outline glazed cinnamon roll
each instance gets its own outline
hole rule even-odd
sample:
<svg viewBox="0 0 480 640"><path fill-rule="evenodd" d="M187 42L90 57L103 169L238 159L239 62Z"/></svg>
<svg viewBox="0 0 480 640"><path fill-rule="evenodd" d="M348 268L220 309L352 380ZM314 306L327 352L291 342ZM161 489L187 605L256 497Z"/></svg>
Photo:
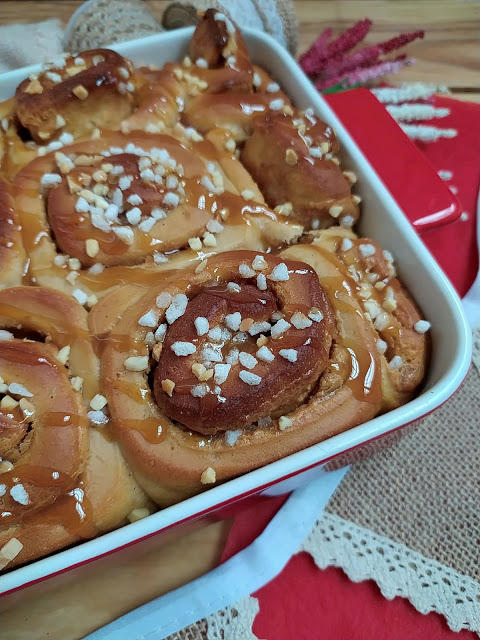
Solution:
<svg viewBox="0 0 480 640"><path fill-rule="evenodd" d="M28 141L24 141L21 136L21 127L15 115L15 100L13 97L0 103L0 178L4 180L11 181L21 168L37 157L38 151L38 147L32 140Z"/></svg>
<svg viewBox="0 0 480 640"><path fill-rule="evenodd" d="M262 237L262 228L268 222L276 223L276 216L263 202L262 195L242 165L226 150L218 150L208 139L197 142L177 139L169 135L153 135L138 132L128 135L110 132L103 135L101 139L82 142L35 160L22 170L15 179L16 207L22 226L24 244L30 261L29 274L33 282L70 293L81 303L90 306L109 289L125 282L149 283L156 280L158 271L193 262L197 264L213 253L239 247L266 248L270 243ZM290 230L297 239L302 231L302 227L294 224Z"/></svg>
<svg viewBox="0 0 480 640"><path fill-rule="evenodd" d="M102 398L98 393L98 360L94 354L88 333L85 310L73 300L54 290L31 287L16 287L0 291L0 504L1 514L0 539L0 565L11 567L46 554L82 538L92 537L101 531L121 524L132 509L145 506L149 503L131 476L116 444L106 439L99 430L104 420L100 419Z"/></svg>
<svg viewBox="0 0 480 640"><path fill-rule="evenodd" d="M396 276L396 270L393 255L387 250L383 250L373 239L358 237L350 230L336 227L314 234L313 242L317 250L330 252L345 265L352 280L365 317L376 335L377 348L381 356L382 380L382 411L388 411L408 402L418 390L425 376L429 359L430 345L429 331L430 325L423 317L418 307ZM301 256L302 248L298 247L299 252Z"/></svg>
<svg viewBox="0 0 480 640"><path fill-rule="evenodd" d="M126 116L132 111L134 86L131 81L132 66L130 61L113 51L105 49L98 49L83 52L75 56L66 55L51 63L46 65L44 70L27 78L18 86L15 97L16 115L21 125L28 130L35 142L43 144L62 133L68 132L76 138L90 134L96 128L115 129Z"/></svg>
<svg viewBox="0 0 480 640"><path fill-rule="evenodd" d="M253 122L253 134L246 140L241 156L242 162L257 182L269 205L282 211L303 225L306 230L326 228L335 225L351 227L358 221L360 197L351 193L351 186L356 180L355 173L341 170L337 154L339 145L331 128L308 110L302 113L296 112L294 116L284 113L268 112L264 117L256 117Z"/></svg>
<svg viewBox="0 0 480 640"><path fill-rule="evenodd" d="M135 71L136 105L134 113L122 122L121 130L128 133L134 130L142 130L152 133L162 132L180 122L189 123L185 114L195 110L195 97L204 94L241 93L251 91L253 84L253 68L246 45L240 32L228 17L211 9L205 12L194 33L189 46L189 55L180 63L167 63L160 70L153 67L141 67ZM196 131L191 135L198 136Z"/></svg>
<svg viewBox="0 0 480 640"><path fill-rule="evenodd" d="M30 75L17 88L15 96L0 104L1 131L0 136L2 157L1 172L8 179L13 179L20 169L38 156L42 156L51 151L57 151L77 140L101 137L101 129L118 130L122 121L130 115L136 105L134 78L131 62L113 51L104 48L82 52L75 56L64 54L53 61L45 63L41 71Z"/></svg>
<svg viewBox="0 0 480 640"><path fill-rule="evenodd" d="M188 123L203 135L220 130L224 133L223 146L237 152L241 161L258 185L267 202L277 213L303 225L306 230L326 228L335 225L351 228L358 221L360 197L352 193L352 186L356 181L356 175L350 171L342 171L338 157L339 145L332 128L314 116L310 110L301 111L292 109L287 99L266 93L251 93L245 95L227 94L220 96L202 95L194 99L185 110L185 117Z"/></svg>
<svg viewBox="0 0 480 640"><path fill-rule="evenodd" d="M346 267L331 254L314 246L301 245L287 249L278 256L245 251L227 253L209 258L202 272L188 270L167 274L163 282L147 291L127 287L122 304L122 288L117 293L117 304L109 314L108 297L95 310L100 327L102 306L104 306L103 350L101 358L102 389L108 400L113 432L139 482L156 502L165 506L202 490L209 483L222 481L268 463L370 419L382 409L381 363L375 333L355 296Z"/></svg>
<svg viewBox="0 0 480 640"><path fill-rule="evenodd" d="M238 86L235 91L219 88L214 91L204 90L185 103L183 119L202 135L219 128L228 132L230 139L225 142L234 150L237 143L244 144L238 150L242 162L256 181L268 204L302 225L307 229L320 229L339 224L350 228L358 221L360 197L351 194L351 186L357 179L351 171L342 171L338 157L339 145L332 129L313 114L312 110L302 111L294 107L279 85L260 67L252 67L251 83L247 86ZM212 15L209 22L205 19L197 28L193 41L207 31L214 20Z"/></svg>
<svg viewBox="0 0 480 640"><path fill-rule="evenodd" d="M0 342L0 568L16 566L144 516L159 506L166 506L338 434L408 401L422 385L429 359L429 324L397 278L392 256L371 239L358 237L352 229L359 217L360 197L351 193L357 177L340 166L340 147L332 129L309 110L298 110L266 70L252 64L240 31L224 14L211 10L204 12L184 61L134 69L129 61L108 49L63 57L23 82L12 99L0 104L0 289Z"/></svg>

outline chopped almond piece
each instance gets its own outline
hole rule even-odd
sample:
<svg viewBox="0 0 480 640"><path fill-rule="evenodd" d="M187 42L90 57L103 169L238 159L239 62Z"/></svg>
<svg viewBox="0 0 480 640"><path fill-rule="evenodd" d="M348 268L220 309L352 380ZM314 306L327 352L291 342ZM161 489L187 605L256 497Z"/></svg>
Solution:
<svg viewBox="0 0 480 640"><path fill-rule="evenodd" d="M24 92L31 95L40 94L43 92L43 88L39 81L37 80L32 80L27 86L24 90Z"/></svg>
<svg viewBox="0 0 480 640"><path fill-rule="evenodd" d="M161 383L162 389L171 397L172 397L175 384L172 380L168 379L165 379L161 381Z"/></svg>
<svg viewBox="0 0 480 640"><path fill-rule="evenodd" d="M82 85L77 85L72 91L73 94L81 100L85 100L89 95L89 93L87 89Z"/></svg>

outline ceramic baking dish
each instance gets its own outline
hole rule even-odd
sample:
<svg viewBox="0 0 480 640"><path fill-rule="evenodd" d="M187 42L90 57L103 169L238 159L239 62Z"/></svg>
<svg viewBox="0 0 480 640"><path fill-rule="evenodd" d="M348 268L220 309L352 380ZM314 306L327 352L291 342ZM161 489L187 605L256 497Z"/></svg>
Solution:
<svg viewBox="0 0 480 640"><path fill-rule="evenodd" d="M4 596L0 601L2 608L23 595L26 586L30 595L37 584L49 578L48 584L41 584L42 589L75 579L79 572L88 572L94 560L96 569L110 562L120 563L124 554L140 553L143 548L161 543L172 529L217 513L224 507L258 492L282 493L307 481L311 477L347 462L349 453L370 448L372 443L388 442L393 432L432 411L448 399L458 387L466 374L471 359L471 337L457 295L384 184L348 133L346 128L328 105L316 91L291 57L271 38L263 33L246 30L244 33L253 61L262 65L279 81L286 92L299 107L312 106L317 114L334 128L341 145L344 165L358 174L358 192L363 198L363 210L359 233L373 238L394 255L400 277L413 295L432 326L432 360L423 390L415 399L397 409L314 446L208 490L201 494L158 512L140 521L12 571L0 577L0 593ZM169 60L181 59L185 55L192 32L191 27L141 39L112 47L137 64L153 63L160 65ZM1 81L1 98L10 97L21 80L36 67L5 73ZM402 146L399 156L394 147L390 150L395 162L407 176L412 159L408 154L415 153L413 145L407 154ZM432 169L431 174L422 177L421 188L438 196L438 178ZM452 205L446 190L439 192L446 208ZM420 219L425 211L419 210L415 213ZM413 176L410 183L421 185ZM356 111L352 96L352 113Z"/></svg>

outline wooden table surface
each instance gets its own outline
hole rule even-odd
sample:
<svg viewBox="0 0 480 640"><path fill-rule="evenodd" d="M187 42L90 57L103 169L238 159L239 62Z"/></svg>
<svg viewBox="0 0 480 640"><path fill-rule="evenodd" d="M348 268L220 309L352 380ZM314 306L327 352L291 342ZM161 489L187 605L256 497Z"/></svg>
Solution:
<svg viewBox="0 0 480 640"><path fill-rule="evenodd" d="M395 80L434 82L447 85L458 98L480 101L480 0L295 0L300 29L300 52L304 51L325 27L332 27L335 33L339 33L358 20L369 17L374 23L365 43L379 42L401 32L426 29L426 38L409 46L409 53L417 59L416 65L403 70ZM33 22L55 17L66 23L77 7L82 4L82 0L0 0L0 25L15 22ZM145 0L159 21L168 2L163 0Z"/></svg>
<svg viewBox="0 0 480 640"><path fill-rule="evenodd" d="M162 548L143 555L110 572L99 571L97 576L90 576L74 587L58 589L18 604L2 615L2 636L11 640L44 639L73 640L133 608L208 571L218 560L229 526L228 522L211 524ZM295 0L300 28L300 52L304 51L322 30L330 26L338 34L359 19L368 17L375 22L366 42L375 43L402 32L426 29L426 38L409 46L409 52L418 61L412 66L401 71L392 81L415 81L432 82L448 86L455 97L480 102L480 32L480 0ZM0 0L0 25L18 22L33 22L58 17L65 24L82 1L76 0ZM167 2L159 0L145 0L159 20ZM132 594L132 581L136 588Z"/></svg>

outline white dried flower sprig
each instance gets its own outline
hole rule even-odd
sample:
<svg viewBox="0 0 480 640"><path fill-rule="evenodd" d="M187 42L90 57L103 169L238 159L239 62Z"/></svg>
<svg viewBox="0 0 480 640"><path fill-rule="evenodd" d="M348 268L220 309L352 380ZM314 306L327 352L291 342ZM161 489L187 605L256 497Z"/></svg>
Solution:
<svg viewBox="0 0 480 640"><path fill-rule="evenodd" d="M439 93L448 93L448 89L442 85L417 83L404 83L398 87L391 87L371 88L372 92L379 101L383 103L390 114L399 124L409 138L426 142L433 142L442 138L453 138L458 134L457 130L452 128L442 128L431 125L425 125L416 123L437 118L444 118L450 114L450 110L446 108L437 108L432 105L414 102L410 101L425 100ZM415 124L404 124L414 122Z"/></svg>
<svg viewBox="0 0 480 640"><path fill-rule="evenodd" d="M413 83L403 83L397 87L386 87L372 88L371 91L377 98L381 102L385 104L398 104L414 100L425 100L436 94L448 94L449 92L447 87L443 85L430 84L418 82Z"/></svg>
<svg viewBox="0 0 480 640"><path fill-rule="evenodd" d="M437 108L428 104L404 103L400 105L386 105L386 109L395 120L405 122L420 121L446 117L450 114L450 109L446 108Z"/></svg>
<svg viewBox="0 0 480 640"><path fill-rule="evenodd" d="M409 125L400 123L402 130L411 138L420 140L426 142L432 142L442 138L451 138L456 137L458 133L456 129L442 129L437 127L426 125Z"/></svg>

